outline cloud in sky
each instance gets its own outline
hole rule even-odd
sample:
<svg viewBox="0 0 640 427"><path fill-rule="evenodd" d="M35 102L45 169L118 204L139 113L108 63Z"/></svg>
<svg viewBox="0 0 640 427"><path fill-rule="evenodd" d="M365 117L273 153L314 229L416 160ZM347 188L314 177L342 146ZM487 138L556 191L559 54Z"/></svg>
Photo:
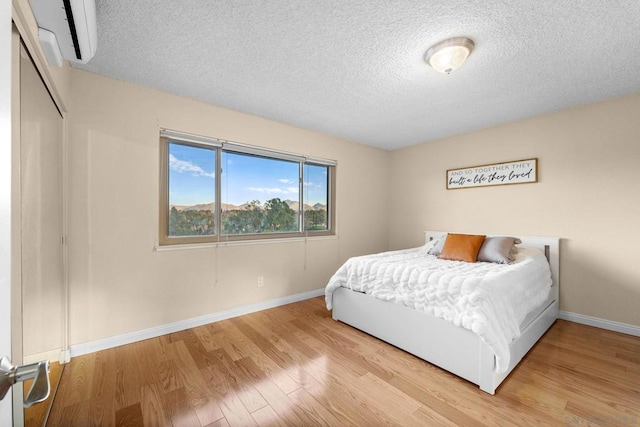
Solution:
<svg viewBox="0 0 640 427"><path fill-rule="evenodd" d="M293 180L289 179L279 179L278 181L284 184L288 184L293 183Z"/></svg>
<svg viewBox="0 0 640 427"><path fill-rule="evenodd" d="M169 156L169 165L170 169L179 173L189 173L193 176L207 176L205 177L215 178L215 172L208 173L199 166L196 165L191 162L178 159L171 153Z"/></svg>
<svg viewBox="0 0 640 427"><path fill-rule="evenodd" d="M306 181L302 184L308 189L313 188L319 189L324 187L321 184L308 181Z"/></svg>
<svg viewBox="0 0 640 427"><path fill-rule="evenodd" d="M247 187L248 190L257 192L261 193L272 194L298 194L298 188L296 187L278 188L280 187Z"/></svg>

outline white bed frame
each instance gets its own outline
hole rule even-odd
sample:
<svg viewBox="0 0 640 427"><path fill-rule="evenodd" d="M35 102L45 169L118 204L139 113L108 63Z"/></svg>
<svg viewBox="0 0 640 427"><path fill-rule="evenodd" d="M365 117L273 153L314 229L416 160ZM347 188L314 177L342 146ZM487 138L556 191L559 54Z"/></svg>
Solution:
<svg viewBox="0 0 640 427"><path fill-rule="evenodd" d="M399 304L389 303L359 292L341 287L333 292L333 319L341 321L402 349L473 383L489 394L494 394L497 388L558 317L559 303L559 239L547 237L521 237L523 247L535 247L544 251L550 265L552 276L552 288L551 295L543 309L525 319L521 327L522 335L510 344L510 364L508 370L502 374L495 373L495 356L488 346L476 334L444 320ZM446 234L446 232L426 231L425 236L427 242Z"/></svg>

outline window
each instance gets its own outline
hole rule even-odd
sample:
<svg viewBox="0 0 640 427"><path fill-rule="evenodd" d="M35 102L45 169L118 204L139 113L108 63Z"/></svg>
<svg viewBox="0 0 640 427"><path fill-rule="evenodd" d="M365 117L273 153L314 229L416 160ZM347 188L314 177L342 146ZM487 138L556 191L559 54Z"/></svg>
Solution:
<svg viewBox="0 0 640 427"><path fill-rule="evenodd" d="M214 207L215 191L216 151L211 148L188 145L171 141L168 145L169 154L168 158L169 196L168 236L176 237L216 235L216 231Z"/></svg>
<svg viewBox="0 0 640 427"><path fill-rule="evenodd" d="M229 142L166 131L161 131L160 245L326 235L334 234L335 215L334 202L335 162L257 148Z"/></svg>
<svg viewBox="0 0 640 427"><path fill-rule="evenodd" d="M327 208L329 205L330 172L328 167L306 163L304 166L304 172L305 180L303 183L303 190L305 202L304 207L304 228L308 231L326 231L330 222Z"/></svg>

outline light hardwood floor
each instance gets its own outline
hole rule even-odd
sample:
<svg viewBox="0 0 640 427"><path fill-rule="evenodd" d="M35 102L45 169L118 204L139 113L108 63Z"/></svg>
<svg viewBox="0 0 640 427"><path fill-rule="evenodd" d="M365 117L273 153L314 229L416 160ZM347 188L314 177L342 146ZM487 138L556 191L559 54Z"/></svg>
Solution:
<svg viewBox="0 0 640 427"><path fill-rule="evenodd" d="M76 358L65 368L49 420L48 426L128 425L175 426L324 425L338 426L347 425L501 425L640 425L640 338L558 320L492 397L470 383L346 325L333 321L323 305L323 297L304 301Z"/></svg>

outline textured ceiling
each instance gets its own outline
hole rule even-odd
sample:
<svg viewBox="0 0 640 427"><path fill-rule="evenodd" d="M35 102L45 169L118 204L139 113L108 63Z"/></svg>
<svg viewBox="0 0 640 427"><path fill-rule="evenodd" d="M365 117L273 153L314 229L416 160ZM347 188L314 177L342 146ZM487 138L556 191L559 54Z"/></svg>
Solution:
<svg viewBox="0 0 640 427"><path fill-rule="evenodd" d="M444 0L229 0L225 1L125 0L97 0L98 51L88 64L78 68L370 145L394 149L611 97L640 91L640 0ZM435 43L454 36L469 36L477 46L465 65L448 76L437 73L424 62L424 52Z"/></svg>

